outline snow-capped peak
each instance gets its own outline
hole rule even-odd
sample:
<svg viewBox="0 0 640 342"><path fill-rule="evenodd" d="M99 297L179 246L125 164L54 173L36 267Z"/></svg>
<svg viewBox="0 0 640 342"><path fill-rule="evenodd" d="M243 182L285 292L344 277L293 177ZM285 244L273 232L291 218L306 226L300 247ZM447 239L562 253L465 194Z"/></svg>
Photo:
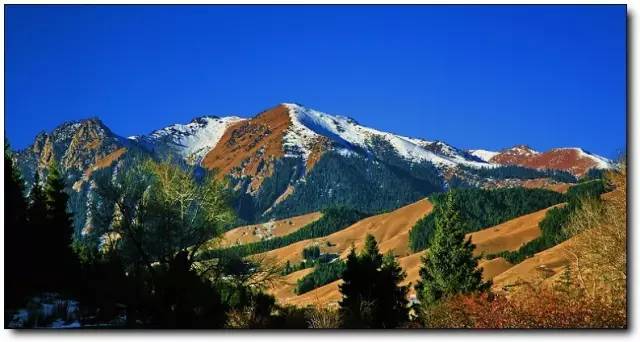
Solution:
<svg viewBox="0 0 640 342"><path fill-rule="evenodd" d="M501 152L503 153L518 154L516 155L528 156L540 154L541 153L537 151L526 145L517 145L503 151Z"/></svg>
<svg viewBox="0 0 640 342"><path fill-rule="evenodd" d="M152 132L147 136L137 136L129 137L129 139L145 144L154 149L165 147L172 151L177 153L184 158L198 164L204 157L218 142L228 127L233 124L246 119L235 116L220 117L214 116L202 116L194 119L189 124L175 124Z"/></svg>
<svg viewBox="0 0 640 342"><path fill-rule="evenodd" d="M613 165L612 161L604 157L594 154L583 149L579 147L568 147L564 148L555 148L550 151L567 150L572 150L578 153L580 158L587 158L593 160L596 164L594 167L598 169L610 169Z"/></svg>
<svg viewBox="0 0 640 342"><path fill-rule="evenodd" d="M358 147L367 150L371 150L372 137L383 138L394 148L401 157L413 162L428 161L438 165L452 167L461 164L474 167L486 167L490 164L464 158L462 154L454 153L453 148L448 145L444 144L451 149L450 154L432 152L427 146L434 143L426 140L405 137L381 131L360 125L354 120L345 116L327 114L292 103L283 103L289 110L292 126L285 136L285 150L294 153L301 153L305 158L309 155L312 144L317 136L324 136L346 148Z"/></svg>
<svg viewBox="0 0 640 342"><path fill-rule="evenodd" d="M499 152L480 149L477 149L473 150L469 150L468 152L472 155L477 157L486 162L490 162L491 159L498 154L499 154Z"/></svg>

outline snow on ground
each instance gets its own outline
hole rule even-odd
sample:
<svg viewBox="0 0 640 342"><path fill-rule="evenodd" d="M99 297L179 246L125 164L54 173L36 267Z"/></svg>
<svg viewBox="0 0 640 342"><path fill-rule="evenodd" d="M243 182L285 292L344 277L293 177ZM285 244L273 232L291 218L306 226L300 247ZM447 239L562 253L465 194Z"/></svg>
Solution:
<svg viewBox="0 0 640 342"><path fill-rule="evenodd" d="M450 156L437 154L424 148L424 144L431 144L432 142L425 140L400 136L359 125L355 120L343 116L331 115L311 109L306 108L296 104L284 103L289 110L293 126L285 136L285 148L293 153L300 153L304 158L308 157L311 147L317 136L321 135L329 138L347 148L355 146L369 150L369 143L371 138L376 136L384 139L389 142L402 157L413 162L428 161L437 165L453 167L459 164L475 167L491 167L490 164L469 160L455 153ZM303 148L300 152L293 146Z"/></svg>
<svg viewBox="0 0 640 342"><path fill-rule="evenodd" d="M588 158L596 162L596 164L595 168L600 169L608 169L612 168L614 163L610 160L606 158L586 151L581 148L575 147L572 147L568 148L562 148L564 149L573 150L577 151L580 157L584 158Z"/></svg>
<svg viewBox="0 0 640 342"><path fill-rule="evenodd" d="M500 153L498 152L485 150L479 149L475 149L477 150L470 150L468 151L470 154L475 156L486 162L489 162L491 158Z"/></svg>
<svg viewBox="0 0 640 342"><path fill-rule="evenodd" d="M204 116L195 119L191 122L187 124L176 124L154 131L148 136L137 136L129 137L129 139L137 141L147 141L153 145L161 143L165 143L186 159L193 158L194 163L199 163L204 157L218 142L228 127L233 124L246 119L235 116L222 117L208 116Z"/></svg>

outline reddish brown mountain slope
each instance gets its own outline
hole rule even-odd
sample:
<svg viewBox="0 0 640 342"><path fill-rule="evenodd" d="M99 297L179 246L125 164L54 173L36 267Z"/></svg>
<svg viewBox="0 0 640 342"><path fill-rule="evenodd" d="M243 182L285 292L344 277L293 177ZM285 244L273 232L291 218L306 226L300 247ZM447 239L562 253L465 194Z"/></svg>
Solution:
<svg viewBox="0 0 640 342"><path fill-rule="evenodd" d="M262 113L250 120L239 122L229 127L215 147L204 158L202 162L203 166L210 169L218 169L220 177L227 174L232 174L236 176L252 176L251 190L254 191L258 189L264 179L273 173L273 162L284 155L283 144L283 138L291 123L288 110L283 104Z"/></svg>
<svg viewBox="0 0 640 342"><path fill-rule="evenodd" d="M577 176L584 175L588 170L603 163L595 157L588 154L577 148L562 148L552 149L543 153L537 152L526 146L519 145L512 148L502 151L489 160L494 163L506 165L517 165L525 167L540 169L554 169L567 171Z"/></svg>

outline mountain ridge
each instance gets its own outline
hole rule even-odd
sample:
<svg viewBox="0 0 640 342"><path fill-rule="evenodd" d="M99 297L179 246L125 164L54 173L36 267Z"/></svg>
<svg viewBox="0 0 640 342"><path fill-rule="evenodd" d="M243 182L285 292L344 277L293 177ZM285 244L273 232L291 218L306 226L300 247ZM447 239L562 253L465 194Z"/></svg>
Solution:
<svg viewBox="0 0 640 342"><path fill-rule="evenodd" d="M63 123L50 132L41 132L35 138L33 144L13 156L29 184L35 171L43 172L50 161L55 159L62 167L71 191L82 197L88 193L93 169L116 166L131 153L141 153L157 159L170 159L204 169L217 170L218 177L227 179L235 194L234 204L241 218L247 222L304 214L342 204L368 213L394 209L450 187L466 186L491 187L498 183L492 174L474 174L473 169L498 169L503 165L515 165L542 170L548 165L582 176L589 168L611 168L611 161L575 148L559 148L541 153L523 145L518 145L500 152L461 149L442 141L408 137L360 125L354 119L347 116L328 114L293 103L283 103L248 118L237 116L199 116L184 124L178 123L143 134L124 138L114 133L98 118ZM524 178L501 182L510 186L523 186ZM83 211L81 197L74 210Z"/></svg>

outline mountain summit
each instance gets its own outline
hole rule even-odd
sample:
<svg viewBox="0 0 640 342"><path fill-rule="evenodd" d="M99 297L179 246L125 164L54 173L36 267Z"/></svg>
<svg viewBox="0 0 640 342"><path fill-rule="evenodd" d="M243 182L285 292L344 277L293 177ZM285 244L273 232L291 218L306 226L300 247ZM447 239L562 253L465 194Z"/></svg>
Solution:
<svg viewBox="0 0 640 342"><path fill-rule="evenodd" d="M541 153L521 144L499 152L460 149L443 142L403 136L364 126L349 117L329 114L292 103L282 103L251 118L235 116L200 116L185 124L175 124L141 135L123 138L115 134L97 118L63 124L50 133L40 133L30 147L14 155L28 183L32 181L34 172L41 172L53 158L62 166L78 207L73 211L84 212L82 197L90 193L92 171L117 165L133 151L161 159L167 158L206 169L217 170L217 177L226 178L234 194L235 206L241 218L251 221L302 214L332 206L346 206L368 212L393 209L450 187L477 187L518 186L531 177L554 177L570 182L573 176L539 172L545 169L556 169L580 176L592 168L610 168L610 161L577 148L560 148ZM499 171L500 165L516 165L532 169L527 175ZM84 218L75 218L81 226Z"/></svg>

